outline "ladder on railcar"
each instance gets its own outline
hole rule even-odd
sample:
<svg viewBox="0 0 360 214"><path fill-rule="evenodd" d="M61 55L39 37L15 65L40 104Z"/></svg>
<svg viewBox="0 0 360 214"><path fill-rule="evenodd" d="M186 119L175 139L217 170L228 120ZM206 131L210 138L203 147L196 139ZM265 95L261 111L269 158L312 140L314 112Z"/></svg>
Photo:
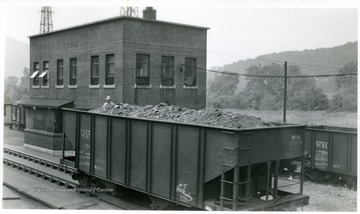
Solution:
<svg viewBox="0 0 360 214"><path fill-rule="evenodd" d="M250 189L250 185L252 181L251 178L251 164L245 165L239 165L239 156L238 152L243 151L251 150L251 147L234 148L223 146L221 149L238 151L236 155L237 155L235 163L236 164L222 163L222 168L220 193L220 206L222 211L226 201L231 202L232 206L232 210L237 210L239 201L245 201L251 198ZM227 180L225 173L228 171L225 169L230 167L234 169L234 173L231 180ZM232 185L232 197L226 197L225 193L226 185ZM245 181L240 181L241 176L240 175L240 168L246 168L245 175ZM240 197L239 194L240 186L245 185L245 192L244 197Z"/></svg>

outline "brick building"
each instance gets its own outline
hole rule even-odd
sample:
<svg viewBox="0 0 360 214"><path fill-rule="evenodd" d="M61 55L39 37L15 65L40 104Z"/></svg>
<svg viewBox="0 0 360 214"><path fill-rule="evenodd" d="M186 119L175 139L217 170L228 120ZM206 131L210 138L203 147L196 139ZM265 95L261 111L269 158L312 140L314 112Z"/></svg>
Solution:
<svg viewBox="0 0 360 214"><path fill-rule="evenodd" d="M73 107L79 109L89 109L100 106L104 103L106 96L111 96L114 103L127 103L141 105L165 103L196 109L205 108L206 102L206 45L208 28L160 21L156 20L156 11L149 7L143 11L144 18L125 17L121 16L91 23L38 35L30 36L30 99L17 104L25 108L26 115L25 146L50 153L55 154L60 151L62 138L62 107Z"/></svg>
<svg viewBox="0 0 360 214"><path fill-rule="evenodd" d="M88 24L38 35L30 36L31 90L31 98L74 99L75 108L87 109L102 105L106 97L111 96L114 103L126 103L142 105L151 104L155 105L161 102L196 109L205 108L206 98L206 48L207 28L173 23L156 20L156 11L148 7L144 12L144 18L124 17L117 17Z"/></svg>

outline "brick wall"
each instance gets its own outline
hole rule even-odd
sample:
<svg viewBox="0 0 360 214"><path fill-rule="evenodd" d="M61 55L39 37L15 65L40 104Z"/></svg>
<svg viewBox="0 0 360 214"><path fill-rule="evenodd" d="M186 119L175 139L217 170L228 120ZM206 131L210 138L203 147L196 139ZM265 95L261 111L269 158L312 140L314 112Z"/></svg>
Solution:
<svg viewBox="0 0 360 214"><path fill-rule="evenodd" d="M24 142L29 145L37 147L39 147L51 150L62 150L62 134L59 134L44 132L34 130L26 129L24 131ZM68 148L65 149L73 149L72 146L67 145Z"/></svg>
<svg viewBox="0 0 360 214"><path fill-rule="evenodd" d="M184 72L175 71L175 89L160 89L161 82L160 78L161 56L174 56L175 67L185 63L185 57L196 58L198 68L206 69L206 29L190 27L154 21L149 21L133 18L118 18L107 21L43 35L31 37L30 42L30 64L32 71L34 62L39 62L41 74L43 61L49 61L49 88L34 88L31 81L31 96L38 98L47 98L70 99L75 100L75 108L92 108L103 104L106 96L110 95L115 103L122 102L143 105L151 104L155 105L161 102L165 102L191 108L205 108L206 100L206 72L198 69L197 78L198 89L184 89ZM137 53L150 54L150 78L151 88L135 88L135 59ZM115 54L115 88L104 88L105 78L105 54ZM100 83L99 88L89 88L90 78L91 56L99 55L100 61ZM69 64L70 58L77 58L77 88L69 88ZM64 59L64 88L56 88L56 64L59 59Z"/></svg>
<svg viewBox="0 0 360 214"><path fill-rule="evenodd" d="M121 22L108 22L99 24L58 32L37 37L31 38L30 43L30 54L31 70L34 62L40 62L40 71L42 71L42 61L49 61L50 81L49 88L32 88L32 82L30 80L31 96L38 98L47 98L70 99L74 100L76 108L90 108L98 106L104 103L107 95L110 95L115 102L121 102L122 100L122 52L122 26ZM105 80L105 54L115 54L115 88L104 88ZM91 56L99 55L99 88L89 88L90 82L90 78ZM69 88L70 58L77 58L77 88ZM59 59L64 59L64 88L56 88L56 64Z"/></svg>
<svg viewBox="0 0 360 214"><path fill-rule="evenodd" d="M184 89L184 73L180 69L175 69L174 77L175 89L168 89L160 88L161 82L161 56L170 56L174 57L174 63L176 68L181 64L185 64L185 57L197 58L197 68L206 69L206 29L200 29L182 26L163 24L159 24L155 22L138 22L135 20L127 20L124 23L124 56L124 101L128 103L135 103L141 105L151 104L155 105L161 102L165 102L176 105L191 108L205 108L206 100L206 72L203 70L197 70L197 89ZM147 88L135 88L135 76L136 54L146 54L150 56L150 81L151 87Z"/></svg>

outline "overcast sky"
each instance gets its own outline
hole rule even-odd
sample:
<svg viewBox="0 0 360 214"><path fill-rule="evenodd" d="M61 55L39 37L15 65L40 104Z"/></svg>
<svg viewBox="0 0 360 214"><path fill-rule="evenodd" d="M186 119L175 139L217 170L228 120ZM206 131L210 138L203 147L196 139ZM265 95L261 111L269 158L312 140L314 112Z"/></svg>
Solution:
<svg viewBox="0 0 360 214"><path fill-rule="evenodd" d="M323 47L331 47L343 44L350 41L357 41L358 33L358 15L356 1L324 1L320 0L316 1L274 1L237 1L233 0L187 1L160 1L142 1L138 0L116 1L62 0L61 4L55 1L0 0L2 4L2 14L4 29L3 35L7 35L25 43L29 43L28 36L39 33L40 23L40 6L52 5L54 30L60 29L120 15L120 5L138 6L139 16L142 17L142 10L147 6L153 6L157 11L157 19L167 21L209 27L207 44L208 56L207 67L228 64L241 59L254 58L259 55L282 51L312 49Z"/></svg>

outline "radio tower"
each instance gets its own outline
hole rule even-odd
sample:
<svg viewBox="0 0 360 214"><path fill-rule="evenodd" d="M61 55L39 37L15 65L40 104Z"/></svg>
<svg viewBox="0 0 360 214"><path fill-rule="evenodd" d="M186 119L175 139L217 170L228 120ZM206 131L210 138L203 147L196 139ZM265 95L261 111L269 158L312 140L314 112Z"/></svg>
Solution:
<svg viewBox="0 0 360 214"><path fill-rule="evenodd" d="M44 33L51 32L53 29L52 16L52 12L51 7L42 7L41 10L40 31L40 33Z"/></svg>
<svg viewBox="0 0 360 214"><path fill-rule="evenodd" d="M127 16L134 17L138 17L138 7L121 7L120 14L120 16Z"/></svg>

